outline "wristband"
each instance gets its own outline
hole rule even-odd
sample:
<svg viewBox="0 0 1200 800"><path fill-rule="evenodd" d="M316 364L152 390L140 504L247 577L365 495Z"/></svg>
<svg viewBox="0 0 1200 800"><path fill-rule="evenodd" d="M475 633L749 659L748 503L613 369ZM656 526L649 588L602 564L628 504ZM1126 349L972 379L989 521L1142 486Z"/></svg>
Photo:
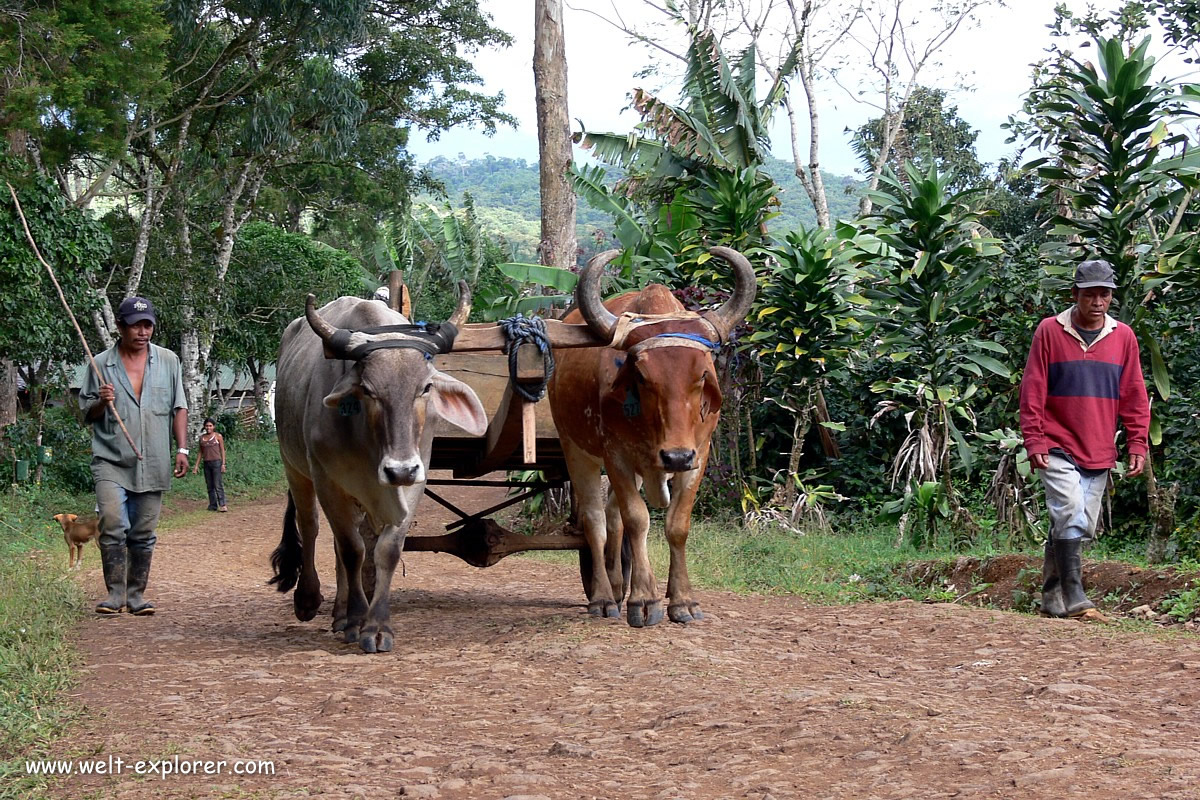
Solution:
<svg viewBox="0 0 1200 800"><path fill-rule="evenodd" d="M186 448L178 448L176 453L186 456L190 455L190 451Z"/></svg>

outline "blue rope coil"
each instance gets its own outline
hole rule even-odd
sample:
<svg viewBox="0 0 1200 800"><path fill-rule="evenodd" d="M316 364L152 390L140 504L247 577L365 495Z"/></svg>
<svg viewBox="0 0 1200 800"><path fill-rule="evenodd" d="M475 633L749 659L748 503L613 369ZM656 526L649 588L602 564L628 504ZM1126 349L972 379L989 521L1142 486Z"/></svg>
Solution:
<svg viewBox="0 0 1200 800"><path fill-rule="evenodd" d="M510 381L516 393L528 402L538 402L545 394L547 381L554 374L555 362L544 320L537 316L525 317L521 312L514 316L500 321L500 325L508 343ZM545 379L531 389L517 382L517 355L521 344L534 344L543 355Z"/></svg>

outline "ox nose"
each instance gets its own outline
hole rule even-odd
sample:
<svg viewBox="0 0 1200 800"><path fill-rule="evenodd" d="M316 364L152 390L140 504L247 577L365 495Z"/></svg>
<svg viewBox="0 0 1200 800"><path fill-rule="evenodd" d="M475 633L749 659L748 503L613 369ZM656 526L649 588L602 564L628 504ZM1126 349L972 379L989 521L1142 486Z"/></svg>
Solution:
<svg viewBox="0 0 1200 800"><path fill-rule="evenodd" d="M419 481L422 475L422 469L420 463L392 463L383 468L384 475L388 483L395 486L410 486Z"/></svg>
<svg viewBox="0 0 1200 800"><path fill-rule="evenodd" d="M660 450L660 458L663 468L667 472L680 472L692 470L694 466L696 452L692 449L674 449L670 450Z"/></svg>

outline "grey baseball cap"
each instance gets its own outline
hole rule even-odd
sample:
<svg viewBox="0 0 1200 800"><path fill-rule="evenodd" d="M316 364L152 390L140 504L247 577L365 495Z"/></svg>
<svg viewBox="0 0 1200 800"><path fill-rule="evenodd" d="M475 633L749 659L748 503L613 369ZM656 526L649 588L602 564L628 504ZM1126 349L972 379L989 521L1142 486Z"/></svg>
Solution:
<svg viewBox="0 0 1200 800"><path fill-rule="evenodd" d="M1080 263L1076 269L1074 283L1075 287L1079 289L1097 287L1117 288L1114 271L1109 262L1102 260L1088 260Z"/></svg>

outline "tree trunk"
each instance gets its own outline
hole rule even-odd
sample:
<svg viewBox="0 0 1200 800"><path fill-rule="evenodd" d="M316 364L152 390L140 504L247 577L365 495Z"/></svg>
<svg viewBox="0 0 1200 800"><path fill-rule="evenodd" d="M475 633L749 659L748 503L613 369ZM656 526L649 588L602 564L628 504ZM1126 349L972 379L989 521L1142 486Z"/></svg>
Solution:
<svg viewBox="0 0 1200 800"><path fill-rule="evenodd" d="M801 384L803 388L799 404L799 411L794 420L793 440L786 474L782 484L777 485L770 502L772 506L790 509L796 498L795 474L797 475L805 441L811 422L811 412L813 401L813 388L805 378Z"/></svg>
<svg viewBox="0 0 1200 800"><path fill-rule="evenodd" d="M807 164L801 152L797 116L794 110L789 96L784 101L789 122L794 171L812 204L816 215L817 223L823 229L831 229L831 218L826 191L820 167L819 145L820 135L817 102L811 83L811 76L806 71L807 65L798 70L808 107L809 127L809 142Z"/></svg>
<svg viewBox="0 0 1200 800"><path fill-rule="evenodd" d="M16 421L17 403L17 369L13 362L7 359L0 359L0 430Z"/></svg>
<svg viewBox="0 0 1200 800"><path fill-rule="evenodd" d="M1151 528L1147 542L1146 558L1149 564L1163 563L1167 558L1168 546L1175 527L1175 505L1180 485L1176 482L1164 487L1160 485L1154 473L1152 451L1146 456L1145 469L1148 504L1151 521Z"/></svg>
<svg viewBox="0 0 1200 800"><path fill-rule="evenodd" d="M198 437L207 407L207 386L202 368L196 317L196 307L192 244L190 236L190 223L187 217L186 208L181 201L176 211L178 226L178 247L179 267L183 276L183 287L179 301L182 330L179 356L184 389L188 407L188 441Z"/></svg>
<svg viewBox="0 0 1200 800"><path fill-rule="evenodd" d="M180 357L185 391L189 404L189 438L198 437L208 400L204 371L207 366L217 326L221 322L218 318L222 289L229 266L237 233L249 217L265 174L265 167L248 159L242 166L223 198L214 268L204 286L196 286L194 274L189 224L182 204L179 211L180 253L183 262L184 290L181 300L183 323Z"/></svg>
<svg viewBox="0 0 1200 800"><path fill-rule="evenodd" d="M818 423L832 422L827 407L823 392L823 387L826 379L821 378L813 392L815 418ZM841 459L842 455L839 446L830 429L820 424L819 431L824 453L827 458Z"/></svg>
<svg viewBox="0 0 1200 800"><path fill-rule="evenodd" d="M566 173L573 159L567 98L567 70L561 0L535 0L535 36L533 65L538 126L541 209L541 241L539 247L539 261L544 265L569 268L575 265L577 248L575 230L576 198Z"/></svg>
<svg viewBox="0 0 1200 800"><path fill-rule="evenodd" d="M247 361L247 368L252 381L252 390L257 419L261 422L270 418L267 406L267 393L269 389L269 384L265 377L265 363L252 359Z"/></svg>

